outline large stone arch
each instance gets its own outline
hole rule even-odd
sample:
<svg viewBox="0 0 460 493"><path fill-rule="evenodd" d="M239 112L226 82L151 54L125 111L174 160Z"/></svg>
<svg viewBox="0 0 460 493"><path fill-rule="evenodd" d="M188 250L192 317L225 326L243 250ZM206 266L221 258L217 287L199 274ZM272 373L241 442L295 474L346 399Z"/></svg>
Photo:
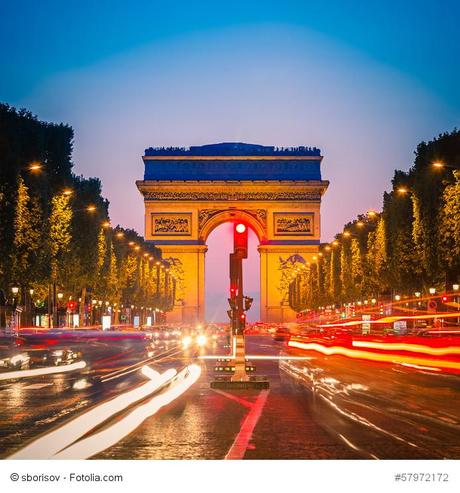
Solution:
<svg viewBox="0 0 460 493"><path fill-rule="evenodd" d="M145 210L145 239L162 248L163 256L177 258L182 266L184 274L183 298L169 315L167 320L181 322L204 321L205 267L206 241L213 230L222 223L241 220L254 230L259 240L261 301L260 319L264 321L285 322L295 318L295 314L288 306L282 289L283 263L287 258L298 256L311 263L318 250L320 241L320 210L321 198L329 183L321 180L320 167L321 157L318 150L305 148L278 151L273 148L243 144L220 144L188 149L148 149L144 157L145 169L144 180L136 183L144 198Z"/></svg>

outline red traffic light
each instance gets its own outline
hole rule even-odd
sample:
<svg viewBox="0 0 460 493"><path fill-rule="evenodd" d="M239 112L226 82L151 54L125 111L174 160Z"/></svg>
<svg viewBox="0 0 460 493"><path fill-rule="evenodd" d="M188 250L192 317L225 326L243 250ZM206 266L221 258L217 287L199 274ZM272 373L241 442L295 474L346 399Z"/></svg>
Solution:
<svg viewBox="0 0 460 493"><path fill-rule="evenodd" d="M443 297L442 295L442 299L441 297L443 303L447 302L448 300L448 296L444 295Z"/></svg>
<svg viewBox="0 0 460 493"><path fill-rule="evenodd" d="M242 314L241 314L240 318L242 319L240 320L245 320L246 316L244 313Z"/></svg>
<svg viewBox="0 0 460 493"><path fill-rule="evenodd" d="M234 223L234 255L240 259L247 258L248 244L248 230L247 226L243 223Z"/></svg>

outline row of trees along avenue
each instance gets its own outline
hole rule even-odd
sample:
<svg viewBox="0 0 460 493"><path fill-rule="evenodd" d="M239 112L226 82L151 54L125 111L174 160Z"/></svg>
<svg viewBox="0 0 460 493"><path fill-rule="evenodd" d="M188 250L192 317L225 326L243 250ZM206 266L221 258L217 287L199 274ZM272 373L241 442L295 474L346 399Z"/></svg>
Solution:
<svg viewBox="0 0 460 493"><path fill-rule="evenodd" d="M335 306L362 300L373 300L398 294L411 296L434 292L448 292L459 288L460 271L460 132L455 130L451 133L446 133L427 143L423 142L418 145L413 166L407 172L396 170L393 178L391 192L384 192L382 212L368 211L347 224L331 243L321 245L320 251L310 264L298 263L292 267L289 295L290 306L297 311L316 310L325 306Z"/></svg>
<svg viewBox="0 0 460 493"><path fill-rule="evenodd" d="M160 313L172 309L175 295L176 275L174 268L161 258L161 251L145 242L135 231L111 226L108 211L108 201L102 197L100 179L75 176L72 171L73 129L67 125L42 122L25 109L18 111L5 104L0 104L0 265L0 296L1 314L0 327L4 327L8 320L8 313L22 312L22 325L34 323L33 315L42 314L46 324L66 324L65 314L78 313L80 324L99 323L101 314L112 314L113 323L136 314L147 316L149 309Z"/></svg>

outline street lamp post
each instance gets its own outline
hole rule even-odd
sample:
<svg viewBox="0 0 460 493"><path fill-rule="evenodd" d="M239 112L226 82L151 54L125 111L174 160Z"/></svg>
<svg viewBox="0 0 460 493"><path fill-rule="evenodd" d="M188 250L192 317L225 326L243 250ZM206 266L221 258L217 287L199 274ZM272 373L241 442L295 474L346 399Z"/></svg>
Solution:
<svg viewBox="0 0 460 493"><path fill-rule="evenodd" d="M457 307L457 311L458 311L460 315L459 293L460 285L458 284L453 284L452 287L455 294L455 303ZM457 317L457 327L460 323L460 317Z"/></svg>
<svg viewBox="0 0 460 493"><path fill-rule="evenodd" d="M12 317L13 325L15 332L20 328L19 325L19 317L16 310L17 306L17 299L19 291L18 287L14 286L11 290L12 290L13 299L12 306Z"/></svg>
<svg viewBox="0 0 460 493"><path fill-rule="evenodd" d="M33 298L34 290L35 289L31 288L29 290L29 310L28 308L30 322L30 326L34 326L35 325L34 318L34 305Z"/></svg>

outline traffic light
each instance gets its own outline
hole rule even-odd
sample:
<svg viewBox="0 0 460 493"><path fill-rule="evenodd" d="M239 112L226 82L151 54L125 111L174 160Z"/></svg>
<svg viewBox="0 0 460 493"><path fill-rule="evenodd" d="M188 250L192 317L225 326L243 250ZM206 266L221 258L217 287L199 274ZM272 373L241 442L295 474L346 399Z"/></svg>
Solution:
<svg viewBox="0 0 460 493"><path fill-rule="evenodd" d="M236 310L236 300L231 298L228 298L228 302L230 307L232 310Z"/></svg>
<svg viewBox="0 0 460 493"><path fill-rule="evenodd" d="M234 253L240 258L247 258L248 244L248 229L246 225L240 222L234 223Z"/></svg>
<svg viewBox="0 0 460 493"><path fill-rule="evenodd" d="M441 299L443 303L446 303L448 301L448 297L447 295L443 295Z"/></svg>
<svg viewBox="0 0 460 493"><path fill-rule="evenodd" d="M244 310L247 311L250 309L253 302L253 298L249 297L250 296L245 296L244 299L244 306L245 304Z"/></svg>
<svg viewBox="0 0 460 493"><path fill-rule="evenodd" d="M241 321L243 321L243 323L246 319L246 314L242 313L240 316Z"/></svg>
<svg viewBox="0 0 460 493"><path fill-rule="evenodd" d="M69 311L73 312L75 310L76 306L76 302L74 301L70 301L67 303L67 307Z"/></svg>

